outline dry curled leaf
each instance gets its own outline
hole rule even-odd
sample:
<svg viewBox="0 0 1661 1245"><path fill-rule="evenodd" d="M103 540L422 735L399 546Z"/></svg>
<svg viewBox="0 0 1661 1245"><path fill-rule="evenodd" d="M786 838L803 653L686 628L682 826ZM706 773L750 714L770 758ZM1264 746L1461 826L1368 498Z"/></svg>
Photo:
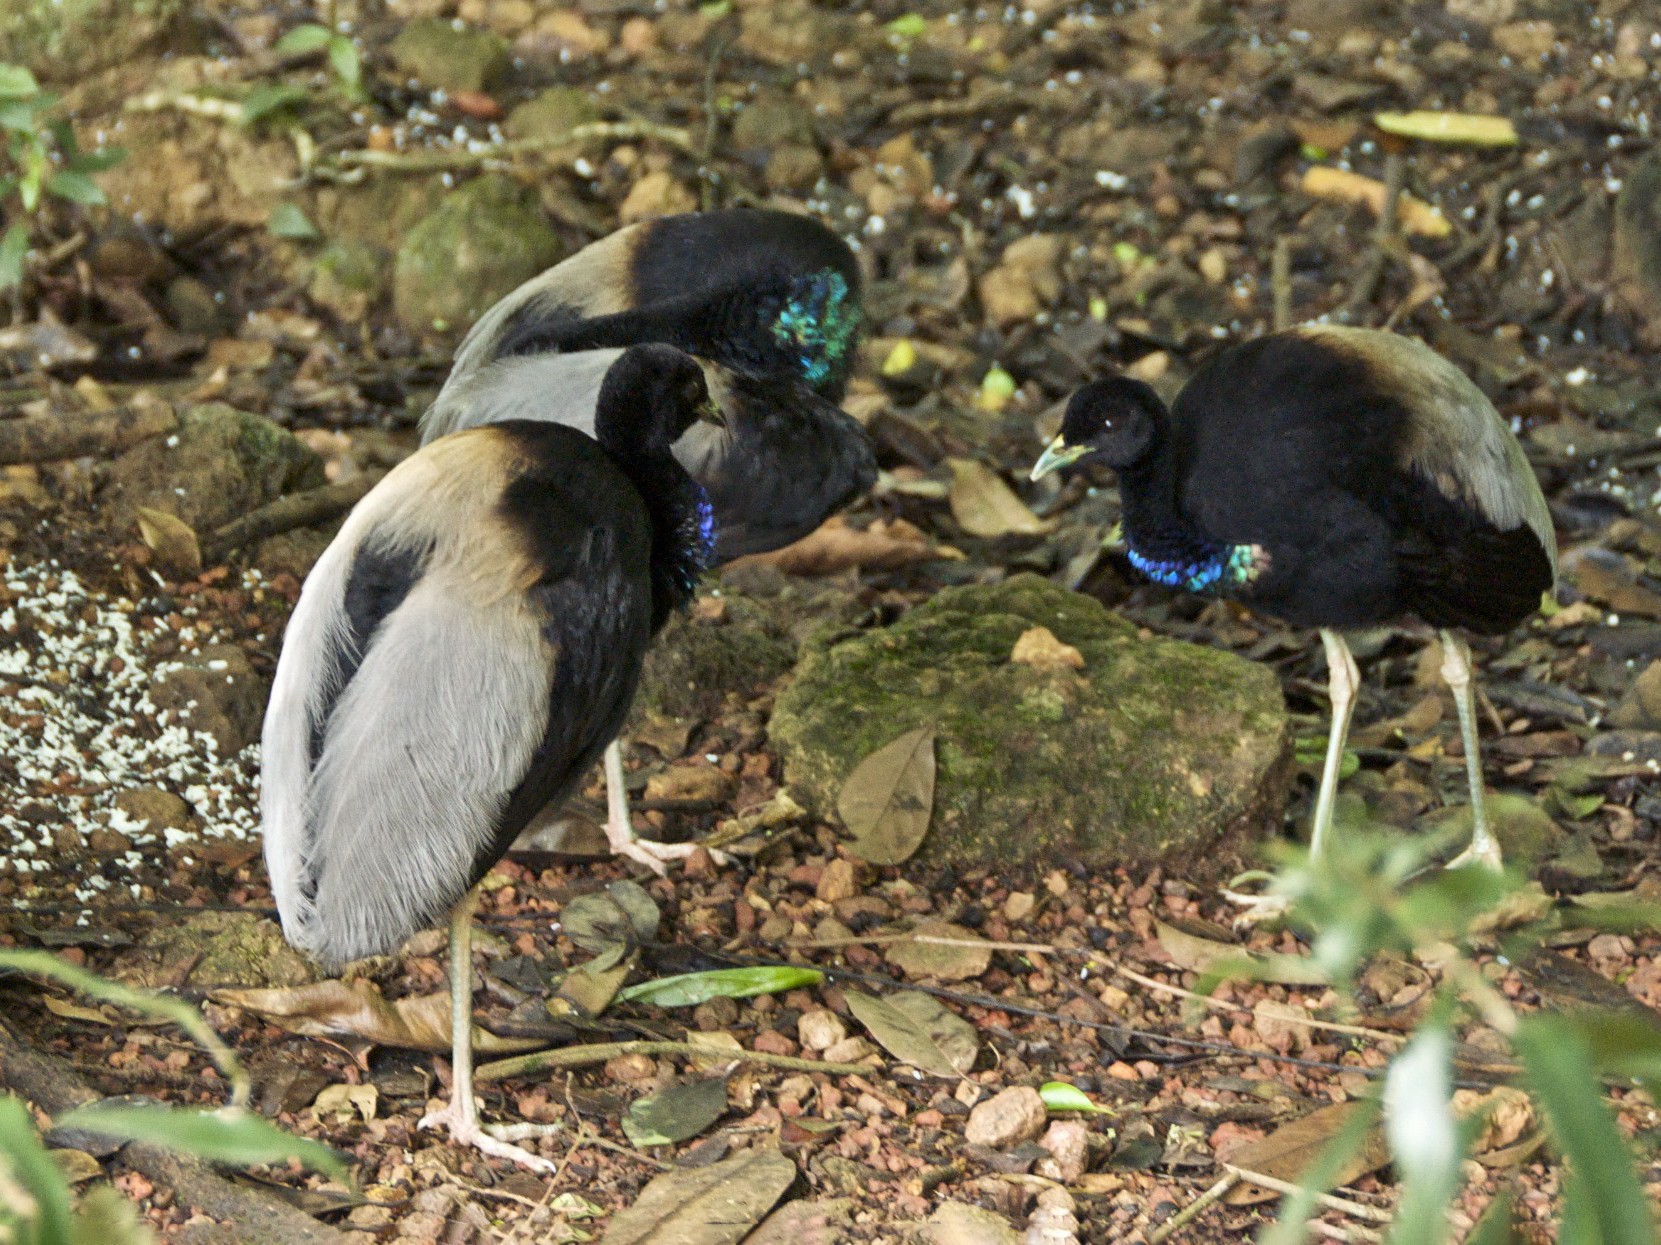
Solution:
<svg viewBox="0 0 1661 1245"><path fill-rule="evenodd" d="M1344 1130L1354 1112L1365 1107L1353 1102L1324 1107L1283 1126L1263 1138L1221 1150L1217 1157L1224 1163L1252 1173L1272 1176L1284 1181L1296 1181L1319 1158L1330 1142ZM1381 1128L1374 1122L1360 1146L1329 1183L1344 1186L1390 1162L1389 1149ZM1245 1182L1237 1186L1223 1199L1230 1205L1247 1205L1273 1200L1280 1194Z"/></svg>
<svg viewBox="0 0 1661 1245"><path fill-rule="evenodd" d="M1039 519L997 474L976 460L961 458L947 458L947 463L954 474L948 500L953 517L968 535L987 538L1009 535L1042 535L1054 529L1055 521Z"/></svg>
<svg viewBox="0 0 1661 1245"><path fill-rule="evenodd" d="M735 560L732 565L768 564L787 574L806 576L830 575L853 568L889 570L919 562L943 558L962 559L962 553L949 547L934 545L920 529L902 519L873 521L866 529L852 528L841 515L832 517L806 537L780 549Z"/></svg>
<svg viewBox="0 0 1661 1245"><path fill-rule="evenodd" d="M910 940L897 942L887 946L885 958L912 979L931 978L941 981L963 981L978 977L990 967L991 949L982 938L966 928L941 920L926 920L913 927Z"/></svg>
<svg viewBox="0 0 1661 1245"><path fill-rule="evenodd" d="M1064 669L1082 669L1086 663L1079 649L1061 641L1046 627L1038 626L1025 631L1017 640L1010 654L1010 662L1045 671L1056 671Z"/></svg>
<svg viewBox="0 0 1661 1245"><path fill-rule="evenodd" d="M1403 113L1382 112L1375 115L1373 123L1386 133L1433 142L1481 146L1515 146L1519 140L1516 128L1509 118L1503 116L1432 111L1412 111Z"/></svg>
<svg viewBox="0 0 1661 1245"><path fill-rule="evenodd" d="M958 1051L956 1057L942 1046L928 1025L918 1020L905 1009L890 1001L848 990L845 996L850 1013L863 1024L882 1047L902 1062L936 1076L955 1077L961 1074L962 1050Z"/></svg>
<svg viewBox="0 0 1661 1245"><path fill-rule="evenodd" d="M847 777L837 800L837 813L854 838L848 849L858 858L874 864L889 865L904 863L916 852L927 832L933 808L935 777L934 730L919 727L905 733L862 760Z"/></svg>
<svg viewBox="0 0 1661 1245"><path fill-rule="evenodd" d="M1386 198L1386 188L1383 182L1350 171L1317 164L1305 171L1301 189L1313 197L1364 205L1376 215L1382 214ZM1433 238L1447 237L1452 231L1452 226L1436 207L1404 192L1397 203L1397 217L1403 232Z"/></svg>
<svg viewBox="0 0 1661 1245"><path fill-rule="evenodd" d="M707 1167L671 1169L653 1179L630 1206L616 1214L608 1224L601 1245L736 1245L763 1218L798 1176L795 1164L776 1150L748 1149Z"/></svg>
<svg viewBox="0 0 1661 1245"><path fill-rule="evenodd" d="M224 989L211 992L213 1001L250 1011L291 1032L307 1036L362 1039L373 1044L440 1053L451 1050L450 1002L448 992L387 1001L373 982L360 978L349 982L336 979L296 987L269 989ZM481 1053L511 1053L534 1049L545 1044L537 1039L512 1039L499 1036L474 1025L474 1049Z"/></svg>
<svg viewBox="0 0 1661 1245"><path fill-rule="evenodd" d="M1329 978L1313 962L1291 956L1258 957L1236 945L1199 937L1162 922L1155 922L1158 942L1178 967L1203 973L1222 963L1249 961L1259 966L1253 975L1258 979L1283 984L1327 985Z"/></svg>
<svg viewBox="0 0 1661 1245"><path fill-rule="evenodd" d="M189 579L200 573L203 563L197 534L189 524L169 512L138 506L135 511L141 539L154 554L157 568L175 579Z"/></svg>

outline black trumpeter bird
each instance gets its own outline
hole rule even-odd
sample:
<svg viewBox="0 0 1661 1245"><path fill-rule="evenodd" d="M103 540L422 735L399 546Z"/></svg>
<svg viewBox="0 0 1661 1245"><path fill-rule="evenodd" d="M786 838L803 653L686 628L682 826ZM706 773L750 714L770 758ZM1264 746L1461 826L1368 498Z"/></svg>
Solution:
<svg viewBox="0 0 1661 1245"><path fill-rule="evenodd" d="M450 912L454 1080L449 1108L425 1122L447 1122L456 1141L539 1167L545 1162L480 1130L471 1086L469 921L471 889L543 806L564 800L618 732L633 694L650 637L689 598L715 542L708 498L672 456L671 447L699 415L719 419L697 362L673 347L646 344L620 352L599 383L593 438L558 424L511 420L442 438L401 463L359 503L309 576L285 636L262 738L262 803L266 860L287 938L329 966L388 951Z"/></svg>
<svg viewBox="0 0 1661 1245"><path fill-rule="evenodd" d="M509 419L529 419L593 431L596 388L620 350L642 342L668 342L699 359L714 399L727 416L725 428L696 425L675 443L675 456L710 496L718 524L717 562L782 547L813 531L830 514L869 489L877 477L873 452L864 430L836 405L844 391L861 317L858 270L850 250L834 233L810 218L778 211L737 209L666 217L629 227L592 244L509 294L475 323L458 350L452 374L423 421L424 440ZM664 861L689 854L693 846L639 841L629 823L620 744L605 752L610 847L660 873Z"/></svg>
<svg viewBox="0 0 1661 1245"><path fill-rule="evenodd" d="M1121 377L1093 382L1071 397L1060 434L1033 467L1032 478L1080 460L1096 460L1118 472L1129 560L1156 582L1191 591L1223 593L1293 623L1320 628L1329 667L1333 720L1313 824L1312 853L1320 853L1330 832L1339 768L1359 680L1354 660L1336 629L1386 623L1411 615L1442 630L1444 675L1453 691L1462 730L1473 816L1472 843L1459 861L1500 866L1500 850L1485 821L1469 649L1454 627L1498 635L1534 613L1556 578L1556 547L1549 511L1521 448L1486 397L1462 372L1420 342L1383 331L1308 325L1227 349L1199 369L1168 412L1150 386Z"/></svg>

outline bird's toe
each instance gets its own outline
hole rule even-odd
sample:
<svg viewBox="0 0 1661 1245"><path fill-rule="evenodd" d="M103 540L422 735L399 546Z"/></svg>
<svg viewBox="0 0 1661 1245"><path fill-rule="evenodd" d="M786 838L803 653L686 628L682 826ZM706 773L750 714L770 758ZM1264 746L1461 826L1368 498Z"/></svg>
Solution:
<svg viewBox="0 0 1661 1245"><path fill-rule="evenodd" d="M492 1131L478 1122L475 1113L461 1110L455 1100L442 1110L430 1113L418 1121L421 1129L444 1127L452 1144L474 1148L491 1157L509 1161L533 1171L554 1174L558 1169L554 1162L493 1135ZM510 1128L501 1130L515 1136L525 1135Z"/></svg>

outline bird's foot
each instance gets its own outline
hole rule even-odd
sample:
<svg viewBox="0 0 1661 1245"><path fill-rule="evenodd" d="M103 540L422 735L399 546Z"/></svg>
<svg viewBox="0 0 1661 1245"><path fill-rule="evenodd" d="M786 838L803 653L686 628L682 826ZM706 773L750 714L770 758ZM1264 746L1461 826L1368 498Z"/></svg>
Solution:
<svg viewBox="0 0 1661 1245"><path fill-rule="evenodd" d="M666 876L666 863L676 860L686 860L701 846L695 843L666 844L638 838L631 826L608 823L606 830L610 852L641 864L659 876ZM706 849L716 865L726 865L727 855L715 849Z"/></svg>
<svg viewBox="0 0 1661 1245"><path fill-rule="evenodd" d="M1242 906L1243 910L1236 917L1234 923L1237 928L1249 928L1276 921L1284 920L1290 908L1290 901L1286 896L1273 893L1258 895L1224 889L1219 892L1228 901Z"/></svg>
<svg viewBox="0 0 1661 1245"><path fill-rule="evenodd" d="M491 1157L508 1160L533 1171L554 1174L558 1169L555 1163L509 1142L496 1134L500 1133L519 1139L542 1135L543 1126L529 1125L511 1126L495 1129L480 1124L475 1110L464 1110L459 1105L459 1100L453 1097L444 1109L423 1116L418 1126L423 1129L445 1126L453 1145L472 1147ZM526 1132L527 1127L538 1131Z"/></svg>
<svg viewBox="0 0 1661 1245"><path fill-rule="evenodd" d="M1485 843L1472 842L1465 850L1448 862L1446 867L1450 869L1478 865L1499 873L1503 867L1502 853L1498 842L1490 837Z"/></svg>

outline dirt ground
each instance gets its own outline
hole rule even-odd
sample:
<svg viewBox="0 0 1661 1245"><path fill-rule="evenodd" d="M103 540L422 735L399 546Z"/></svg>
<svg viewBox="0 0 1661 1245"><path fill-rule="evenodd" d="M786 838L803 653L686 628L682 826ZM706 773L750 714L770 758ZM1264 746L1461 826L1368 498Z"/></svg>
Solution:
<svg viewBox="0 0 1661 1245"><path fill-rule="evenodd" d="M863 550L728 569L722 586L875 625L952 585L1034 570L1096 597L1149 632L1228 649L1278 671L1300 740L1325 739L1325 674L1314 638L1232 607L1149 588L1103 540L1117 516L1112 490L1026 485L1025 472L1076 385L1113 367L1173 388L1217 345L1268 330L1279 296L1293 321L1327 315L1422 335L1478 379L1519 433L1548 495L1563 552L1556 611L1478 647L1489 784L1562 925L1529 959L1489 959L1489 977L1516 1006L1661 1006L1661 936L1576 927L1573 897L1654 888L1661 760L1661 524L1657 520L1661 250L1651 129L1661 18L1623 0L1477 0L1399 7L1332 1L1007 6L597 3L553 11L518 0L339 4L363 52L369 102L340 102L321 63L270 50L310 4L204 4L158 49L69 86L71 116L130 148L104 211L50 210L43 249L0 350L0 418L138 401L225 402L297 432L335 485L370 478L414 445L414 420L443 377L450 339L412 327L389 280L319 287L319 248L346 237L393 249L409 224L385 203L434 197L476 172L507 111L552 85L578 88L623 135L501 156L569 250L649 211L770 202L819 214L857 245L867 276L867 338L848 406L872 431L886 480L846 521L888 535ZM678 1144L635 1146L622 1129L631 1103L698 1074L684 1055L632 1053L485 1085L486 1115L562 1126L533 1145L561 1166L551 1180L453 1149L414 1123L448 1085L443 1043L298 1036L219 987L301 988L311 970L281 944L258 846L254 725L300 579L327 532L288 533L178 574L118 511L106 464L98 456L6 467L0 479L0 828L4 939L197 1000L254 1073L259 1109L350 1157L360 1192L284 1169L263 1181L326 1224L386 1241L597 1240L653 1179L775 1149L795 1166L781 1210L748 1241L900 1242L930 1217L937 1242L1034 1241L1063 1187L1082 1242L1143 1241L1217 1182L1236 1148L1367 1090L1418 1016L1430 973L1408 960L1370 970L1354 1002L1323 986L1225 985L1209 1003L1188 994L1215 943L1298 952L1290 931L1237 932L1216 881L1149 867L945 870L857 863L835 825L786 815L719 866L704 854L659 880L604 859L521 852L495 870L479 916L477 1017L486 1028L580 1044L706 1036L763 1055L868 1064L864 1073L738 1062L719 1118ZM1420 831L1465 797L1457 723L1423 637L1382 631L1356 642L1365 675L1348 790L1375 820ZM777 682L738 689L692 720L650 722L632 752L643 829L691 840L777 807L782 775L764 730ZM659 909L629 979L780 961L823 969L822 984L686 1009L618 1002L581 1024L549 1001L590 953L561 916L572 902L632 876ZM204 1055L176 1032L5 979L6 1025L101 1093L216 1105L223 1088ZM976 1060L963 1078L894 1074L848 999L904 987L928 992L971 1027ZM1512 1188L1525 1240L1555 1240L1558 1170L1525 1106L1466 1168L1458 1225ZM500 34L512 60L486 87L435 93L392 63L397 32L431 14ZM1054 525L1032 534L970 535L951 503L953 458L978 458ZM311 165L291 134L237 130L200 104L207 86L302 85ZM1002 1090L1065 1080L1104 1109L968 1141L970 1110ZM1415 108L1509 116L1521 141L1487 148L1391 139L1371 118ZM442 995L447 967L436 933L364 974L389 1000ZM1375 1240L1395 1189L1381 1163L1320 1214L1332 1239ZM1228 1198L1185 1224L1178 1241L1242 1242L1274 1214L1273 1193ZM116 1156L104 1166L166 1236L205 1232L202 1216ZM1615 1095L1651 1193L1661 1190L1661 1121L1645 1095ZM1462 1030L1461 1084L1479 1094L1499 1084L1492 1033L1474 1020ZM976 943L921 965L897 948L929 919ZM1400 238L1314 169L1355 173L1394 205ZM85 347L44 373L31 365L48 315ZM265 227L275 201L295 203L322 238L277 238ZM1307 822L1313 775L1304 769L1284 810L1289 834ZM346 153L389 156L355 182ZM954 1218L948 1202L981 1207L996 1223Z"/></svg>

